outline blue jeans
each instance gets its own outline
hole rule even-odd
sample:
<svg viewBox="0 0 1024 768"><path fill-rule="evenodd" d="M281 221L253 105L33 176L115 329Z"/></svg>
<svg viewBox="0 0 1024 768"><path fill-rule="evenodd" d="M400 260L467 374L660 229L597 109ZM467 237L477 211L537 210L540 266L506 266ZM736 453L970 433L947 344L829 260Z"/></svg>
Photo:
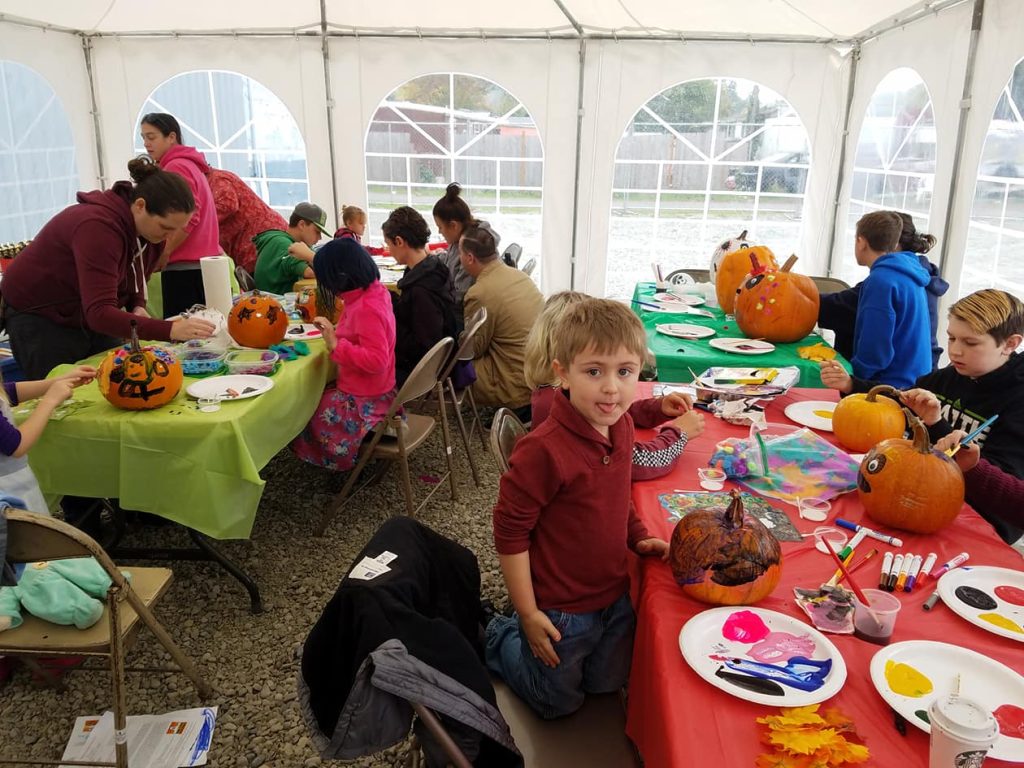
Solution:
<svg viewBox="0 0 1024 768"><path fill-rule="evenodd" d="M568 715L581 707L586 693L605 693L617 691L627 683L631 664L635 622L634 615L628 592L604 610L578 614L552 610L544 611L563 638L552 645L561 662L554 668L549 668L534 657L517 617L495 617L486 628L485 660L489 669L500 677L543 718L549 719Z"/></svg>

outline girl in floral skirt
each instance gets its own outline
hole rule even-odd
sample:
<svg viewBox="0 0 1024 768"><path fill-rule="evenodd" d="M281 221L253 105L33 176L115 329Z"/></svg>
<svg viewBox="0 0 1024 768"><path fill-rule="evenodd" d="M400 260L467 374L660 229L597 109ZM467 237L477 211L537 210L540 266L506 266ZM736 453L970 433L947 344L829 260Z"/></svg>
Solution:
<svg viewBox="0 0 1024 768"><path fill-rule="evenodd" d="M329 241L317 253L312 264L319 288L344 301L344 309L336 327L322 316L313 321L321 331L330 357L337 365L337 381L324 392L315 413L303 431L292 443L293 450L302 459L316 465L340 471L351 469L356 463L360 444L373 427L383 420L395 397L395 319L388 289L380 283L378 269L365 249L354 239L342 238Z"/></svg>

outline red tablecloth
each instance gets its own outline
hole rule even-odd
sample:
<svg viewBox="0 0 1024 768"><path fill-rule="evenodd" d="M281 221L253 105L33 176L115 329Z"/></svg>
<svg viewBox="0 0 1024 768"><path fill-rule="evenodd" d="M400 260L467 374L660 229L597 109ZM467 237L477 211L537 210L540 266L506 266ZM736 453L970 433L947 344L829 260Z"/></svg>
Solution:
<svg viewBox="0 0 1024 768"><path fill-rule="evenodd" d="M668 565L652 558L638 559L633 581L638 621L630 685L627 732L637 746L648 768L680 768L684 766L713 765L740 768L753 766L757 755L768 750L759 741L755 719L778 709L746 702L706 683L687 664L679 651L678 636L684 623L707 606L684 595L674 581ZM829 701L853 720L872 753L871 765L911 767L927 765L928 735L909 723L905 738L895 730L893 713L874 688L869 675L870 659L880 647L846 635L828 635L845 659L849 673L843 689ZM963 620L939 602L930 613L921 608L936 583L929 579L919 590L898 594L902 605L892 642L919 638L952 643L978 651L1024 674L1024 644L983 631ZM927 536L899 533L905 545L898 550L868 538L858 551L868 551L868 541L879 549L879 555L859 572L864 586L874 586L885 551L937 552L939 564L966 550L973 565L991 565L1024 570L1021 556L999 539L988 524L967 506L955 522L937 534ZM673 527L658 503L658 494L675 489L699 490L696 468L706 464L716 442L730 436L742 437L747 430L708 416L705 434L688 446L673 473L661 479L633 484L633 499L639 513L653 534L669 540ZM784 558L782 583L758 606L806 619L792 597L794 586L813 587L829 579L835 569L833 561L815 550L812 538L782 544ZM796 400L831 399L829 390L794 390L766 408L768 422L789 423L782 410ZM834 500L829 525L837 516L860 523L865 516L855 491ZM773 501L778 508L785 509L800 532L809 532L819 525L799 519L794 507ZM1012 764L989 758L985 766L1008 766ZM866 519L864 524L883 530ZM819 433L830 440L831 433Z"/></svg>

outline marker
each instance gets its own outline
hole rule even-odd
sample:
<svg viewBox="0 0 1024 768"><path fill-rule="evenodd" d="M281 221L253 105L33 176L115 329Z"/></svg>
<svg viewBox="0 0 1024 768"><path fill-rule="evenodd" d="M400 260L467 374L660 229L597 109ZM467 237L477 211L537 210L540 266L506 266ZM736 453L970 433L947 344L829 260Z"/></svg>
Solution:
<svg viewBox="0 0 1024 768"><path fill-rule="evenodd" d="M931 570L934 566L937 559L937 554L933 552L928 554L920 571L919 577L919 581L923 582L926 577L930 574Z"/></svg>
<svg viewBox="0 0 1024 768"><path fill-rule="evenodd" d="M861 527L854 535L844 548L838 553L840 558L844 560L848 556L853 553L857 546L867 537L867 530Z"/></svg>
<svg viewBox="0 0 1024 768"><path fill-rule="evenodd" d="M862 529L866 530L866 535L870 537L896 547L904 546L902 540L896 537L887 535L843 519L836 519L835 523L840 526L851 530L858 531Z"/></svg>
<svg viewBox="0 0 1024 768"><path fill-rule="evenodd" d="M885 590L887 585L889 573L893 563L893 552L887 552L884 557L880 574L878 588L881 590Z"/></svg>
<svg viewBox="0 0 1024 768"><path fill-rule="evenodd" d="M922 606L924 610L929 611L935 606L940 597L938 590L932 593Z"/></svg>
<svg viewBox="0 0 1024 768"><path fill-rule="evenodd" d="M907 553L904 558L899 575L897 579L896 588L897 591L904 591L906 582L907 582L914 557L911 553Z"/></svg>
<svg viewBox="0 0 1024 768"><path fill-rule="evenodd" d="M933 574L933 578L938 579L946 572L949 570L957 568L968 560L970 556L966 551L961 553L943 565Z"/></svg>
<svg viewBox="0 0 1024 768"><path fill-rule="evenodd" d="M904 554L897 554L894 559L893 566L889 574L886 586L886 591L890 592L894 591L895 585L904 560Z"/></svg>
<svg viewBox="0 0 1024 768"><path fill-rule="evenodd" d="M911 592L918 578L922 562L922 557L919 555L915 555L912 562L908 578L906 583L904 586L904 592Z"/></svg>

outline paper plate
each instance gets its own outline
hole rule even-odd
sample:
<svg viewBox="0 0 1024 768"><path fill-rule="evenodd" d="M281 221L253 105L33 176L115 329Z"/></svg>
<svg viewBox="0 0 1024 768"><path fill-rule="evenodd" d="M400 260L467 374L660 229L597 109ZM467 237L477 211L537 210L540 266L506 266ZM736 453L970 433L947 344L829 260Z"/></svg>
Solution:
<svg viewBox="0 0 1024 768"><path fill-rule="evenodd" d="M753 355L766 354L775 350L775 346L769 342L758 340L757 341L744 338L716 338L709 342L710 346L720 350L736 354Z"/></svg>
<svg viewBox="0 0 1024 768"><path fill-rule="evenodd" d="M667 303L675 303L682 304L693 307L703 305L705 301L704 297L693 294L679 293L656 294L657 301Z"/></svg>
<svg viewBox="0 0 1024 768"><path fill-rule="evenodd" d="M910 723L930 734L930 725L924 718L933 699L954 692L959 674L960 694L974 700L996 715L1001 731L988 757L1013 762L1024 762L1024 738L1009 736L1010 732L1020 734L1024 724L1021 712L1024 707L1024 678L1005 665L969 649L941 642L912 640L892 644L881 649L873 656L870 666L871 680L882 698Z"/></svg>
<svg viewBox="0 0 1024 768"><path fill-rule="evenodd" d="M992 566L971 566L947 571L938 581L938 591L943 601L952 611L971 623L997 635L1024 642L1024 572Z"/></svg>
<svg viewBox="0 0 1024 768"><path fill-rule="evenodd" d="M830 401L802 401L792 403L785 408L784 413L790 420L798 424L822 431L833 432L832 414L838 403Z"/></svg>
<svg viewBox="0 0 1024 768"><path fill-rule="evenodd" d="M660 301L655 304L646 299L644 303L640 308L645 312L666 314L671 313L678 314L687 313L690 308L689 305L676 301L670 302L664 301Z"/></svg>
<svg viewBox="0 0 1024 768"><path fill-rule="evenodd" d="M818 630L795 618L773 611L750 606L729 606L705 610L688 620L680 632L679 643L683 657L699 676L714 686L740 699L771 706L802 706L822 702L832 697L843 687L847 673L845 662L836 647Z"/></svg>
<svg viewBox="0 0 1024 768"><path fill-rule="evenodd" d="M689 339L695 339L708 337L715 335L715 329L704 326L682 323L670 323L666 324L657 324L656 327L657 332L673 337Z"/></svg>
<svg viewBox="0 0 1024 768"><path fill-rule="evenodd" d="M240 374L236 375L217 376L199 380L189 385L186 390L187 394L194 398L218 398L222 400L238 400L256 397L270 390L274 385L273 380L265 376Z"/></svg>
<svg viewBox="0 0 1024 768"><path fill-rule="evenodd" d="M318 327L311 323L297 323L288 327L285 336L284 341L293 340L299 340L311 338L322 338L322 333Z"/></svg>

